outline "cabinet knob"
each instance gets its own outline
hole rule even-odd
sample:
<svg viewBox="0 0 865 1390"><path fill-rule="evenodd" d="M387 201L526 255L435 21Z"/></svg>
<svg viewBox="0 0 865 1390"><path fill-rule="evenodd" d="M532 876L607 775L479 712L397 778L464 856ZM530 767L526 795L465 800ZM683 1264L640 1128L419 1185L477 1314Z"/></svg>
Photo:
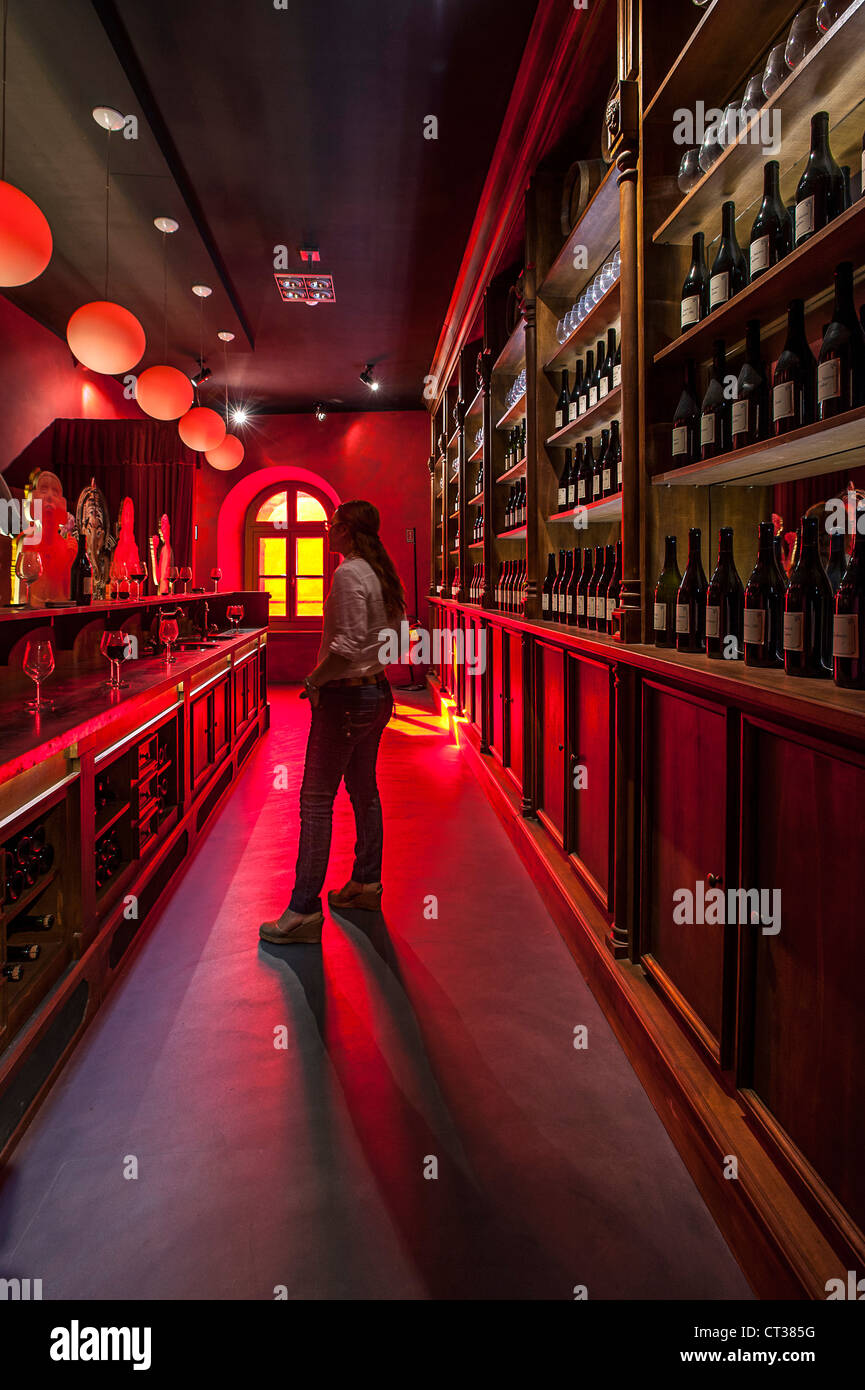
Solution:
<svg viewBox="0 0 865 1390"><path fill-rule="evenodd" d="M723 874L716 875L712 873L707 873L706 880L708 886L713 887L720 886L723 882Z"/></svg>
<svg viewBox="0 0 865 1390"><path fill-rule="evenodd" d="M561 751L563 751L564 747L563 743L558 746L558 750Z"/></svg>

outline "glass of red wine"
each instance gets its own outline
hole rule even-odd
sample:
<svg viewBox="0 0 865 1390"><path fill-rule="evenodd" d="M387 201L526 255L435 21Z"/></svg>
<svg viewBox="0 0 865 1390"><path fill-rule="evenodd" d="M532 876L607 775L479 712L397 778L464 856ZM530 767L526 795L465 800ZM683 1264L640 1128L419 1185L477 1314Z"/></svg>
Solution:
<svg viewBox="0 0 865 1390"><path fill-rule="evenodd" d="M213 591L214 593L218 592L219 583L223 576L222 570L218 567L213 567L210 572L210 577L213 582Z"/></svg>
<svg viewBox="0 0 865 1390"><path fill-rule="evenodd" d="M179 573L179 577L184 586L184 594L188 593L190 584L192 579L192 570L190 566L187 565L180 568Z"/></svg>
<svg viewBox="0 0 865 1390"><path fill-rule="evenodd" d="M236 634L240 623L244 616L244 609L243 605L237 604L233 604L227 606L226 613L229 620L233 624Z"/></svg>
<svg viewBox="0 0 865 1390"><path fill-rule="evenodd" d="M126 633L120 629L111 630L107 629L103 632L100 642L100 652L110 661L110 676L106 684L112 690L123 688L128 684L120 678L120 663L126 659L128 648Z"/></svg>
<svg viewBox="0 0 865 1390"><path fill-rule="evenodd" d="M143 565L139 563L138 567L131 572L129 577L136 584L136 599L140 599L142 595L142 585L148 575Z"/></svg>

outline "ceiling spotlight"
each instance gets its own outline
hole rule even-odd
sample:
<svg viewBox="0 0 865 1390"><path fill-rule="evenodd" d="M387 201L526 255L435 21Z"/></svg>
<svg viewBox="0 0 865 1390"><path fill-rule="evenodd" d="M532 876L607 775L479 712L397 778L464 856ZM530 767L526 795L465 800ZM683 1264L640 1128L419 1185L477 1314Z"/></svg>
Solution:
<svg viewBox="0 0 865 1390"><path fill-rule="evenodd" d="M211 287L201 284L192 285L192 292L201 298L206 298L210 296L212 292Z"/></svg>
<svg viewBox="0 0 865 1390"><path fill-rule="evenodd" d="M374 368L374 364L368 363L360 375L360 380L372 390L376 392L379 388L379 383L373 378Z"/></svg>
<svg viewBox="0 0 865 1390"><path fill-rule="evenodd" d="M210 378L212 374L211 369L202 364L196 374L190 377L193 386L197 388Z"/></svg>
<svg viewBox="0 0 865 1390"><path fill-rule="evenodd" d="M174 219L169 217L159 216L154 219L154 225L160 232L168 234L175 233L179 228L179 223Z"/></svg>
<svg viewBox="0 0 865 1390"><path fill-rule="evenodd" d="M103 106L99 106L93 109L92 114L94 121L106 130L115 132L123 128L125 121L123 114L114 108Z"/></svg>
<svg viewBox="0 0 865 1390"><path fill-rule="evenodd" d="M316 420L323 423L327 417L327 413L323 404L317 403L314 407L314 413Z"/></svg>
<svg viewBox="0 0 865 1390"><path fill-rule="evenodd" d="M234 341L236 335L232 332L226 331L221 331L216 335L221 342L228 343Z"/></svg>
<svg viewBox="0 0 865 1390"><path fill-rule="evenodd" d="M236 425L243 425L247 422L249 418L247 410L242 407L235 407L231 413L232 422Z"/></svg>

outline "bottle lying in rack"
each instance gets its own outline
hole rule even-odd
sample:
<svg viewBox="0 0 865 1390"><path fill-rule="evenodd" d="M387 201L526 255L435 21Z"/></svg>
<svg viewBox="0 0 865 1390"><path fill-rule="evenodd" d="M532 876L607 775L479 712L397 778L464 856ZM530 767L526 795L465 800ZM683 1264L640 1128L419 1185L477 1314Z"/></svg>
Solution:
<svg viewBox="0 0 865 1390"><path fill-rule="evenodd" d="M18 944L8 943L6 950L7 962L32 962L39 958L42 946L36 943Z"/></svg>
<svg viewBox="0 0 865 1390"><path fill-rule="evenodd" d="M101 888L114 876L121 864L121 852L116 832L112 830L98 841L95 851L95 882L97 889Z"/></svg>
<svg viewBox="0 0 865 1390"><path fill-rule="evenodd" d="M4 901L8 904L16 902L23 892L49 873L54 864L54 847L47 842L44 822L29 827L6 844L7 860L7 875L5 883Z"/></svg>
<svg viewBox="0 0 865 1390"><path fill-rule="evenodd" d="M0 974L7 980L11 982L17 982L21 981L24 975L24 968L21 963L3 963L0 967Z"/></svg>
<svg viewBox="0 0 865 1390"><path fill-rule="evenodd" d="M29 934L33 932L48 931L52 930L57 922L54 914L34 915L22 914L21 916L14 918L7 928L7 935L13 934Z"/></svg>

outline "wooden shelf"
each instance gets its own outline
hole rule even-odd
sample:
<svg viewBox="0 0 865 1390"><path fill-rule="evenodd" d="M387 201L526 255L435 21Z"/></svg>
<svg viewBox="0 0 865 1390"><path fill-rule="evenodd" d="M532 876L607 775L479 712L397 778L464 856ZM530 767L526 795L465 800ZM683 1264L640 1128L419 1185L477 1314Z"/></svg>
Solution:
<svg viewBox="0 0 865 1390"><path fill-rule="evenodd" d="M481 492L472 497L467 500L467 505L483 507L484 501L483 493Z"/></svg>
<svg viewBox="0 0 865 1390"><path fill-rule="evenodd" d="M606 520L621 519L622 513L622 493L616 494L578 507L555 513L547 518L549 522L571 522L581 511L589 514L590 524Z"/></svg>
<svg viewBox="0 0 865 1390"><path fill-rule="evenodd" d="M496 539L500 540L514 540L525 539L527 535L527 530L526 526L522 526L507 531L503 533L497 533Z"/></svg>
<svg viewBox="0 0 865 1390"><path fill-rule="evenodd" d="M483 453L483 439L468 457L467 462L473 462L479 459Z"/></svg>
<svg viewBox="0 0 865 1390"><path fill-rule="evenodd" d="M458 443L459 430L457 426L454 430L447 442L448 451Z"/></svg>
<svg viewBox="0 0 865 1390"><path fill-rule="evenodd" d="M562 447L597 432L620 414L622 387L615 388L595 405L576 420L564 426L553 434L545 441L547 445Z"/></svg>
<svg viewBox="0 0 865 1390"><path fill-rule="evenodd" d="M97 840L109 831L130 809L130 803L127 802L118 810L103 824L96 825L95 836Z"/></svg>
<svg viewBox="0 0 865 1390"><path fill-rule="evenodd" d="M484 544L483 540L475 542L469 542L468 550L480 548L482 549Z"/></svg>
<svg viewBox="0 0 865 1390"><path fill-rule="evenodd" d="M589 202L582 217L572 230L538 291L539 296L548 304L574 302L597 273L603 260L619 241L619 205L618 172L616 165L611 165ZM574 255L577 246L585 246L587 250L586 260L591 270L574 269Z"/></svg>
<svg viewBox="0 0 865 1390"><path fill-rule="evenodd" d="M786 315L786 305L793 297L807 300L819 298L831 299L833 292L832 276L836 265L845 260L859 261L865 241L865 198L860 198L855 204L804 244L698 323L692 326L654 355L655 363L692 357L702 360L711 355L712 345L717 338L723 338L731 355L745 336L745 326L750 319L760 319L764 335L770 324L782 322Z"/></svg>
<svg viewBox="0 0 865 1390"><path fill-rule="evenodd" d="M493 372L500 375L518 377L525 364L525 321L521 318L519 322L510 335L493 367Z"/></svg>
<svg viewBox="0 0 865 1390"><path fill-rule="evenodd" d="M699 462L661 473L652 479L653 486L700 486L714 484L761 486L855 468L865 463L865 405L828 421L808 425L779 438L772 438L705 462Z"/></svg>
<svg viewBox="0 0 865 1390"><path fill-rule="evenodd" d="M620 323L621 313L621 305L620 280L617 279L604 295L592 308L577 328L559 347L551 359L545 363L545 370L554 371L562 369L573 359L582 355L587 347L593 346L595 341L605 337L609 328Z"/></svg>
<svg viewBox="0 0 865 1390"><path fill-rule="evenodd" d="M459 510L456 510L449 515L449 520L459 520Z"/></svg>
<svg viewBox="0 0 865 1390"><path fill-rule="evenodd" d="M505 427L516 419L520 419L524 417L526 412L526 396L525 392L505 413L496 424L496 429L501 429Z"/></svg>
<svg viewBox="0 0 865 1390"><path fill-rule="evenodd" d="M694 232L719 224L721 203L734 198L739 216L753 219L763 191L763 167L770 154L763 155L762 146L751 142L749 135L760 118L771 119L772 113L779 113L782 136L782 184L800 162L803 166L810 148L810 122L812 114L822 109L830 111L832 153L839 164L858 164L863 122L863 115L850 119L865 97L865 0L857 0L799 64L734 143L728 147L653 234L654 242L688 245Z"/></svg>
<svg viewBox="0 0 865 1390"><path fill-rule="evenodd" d="M466 426L470 419L476 418L482 415L483 391L479 389L469 406L465 416L465 420Z"/></svg>
<svg viewBox="0 0 865 1390"><path fill-rule="evenodd" d="M55 867L19 895L18 899L13 903L3 904L2 915L4 919L16 917L26 910L53 882L57 874L57 869Z"/></svg>
<svg viewBox="0 0 865 1390"><path fill-rule="evenodd" d="M509 482L515 479L526 475L526 458L524 457L503 473L495 480L497 484L501 484Z"/></svg>

